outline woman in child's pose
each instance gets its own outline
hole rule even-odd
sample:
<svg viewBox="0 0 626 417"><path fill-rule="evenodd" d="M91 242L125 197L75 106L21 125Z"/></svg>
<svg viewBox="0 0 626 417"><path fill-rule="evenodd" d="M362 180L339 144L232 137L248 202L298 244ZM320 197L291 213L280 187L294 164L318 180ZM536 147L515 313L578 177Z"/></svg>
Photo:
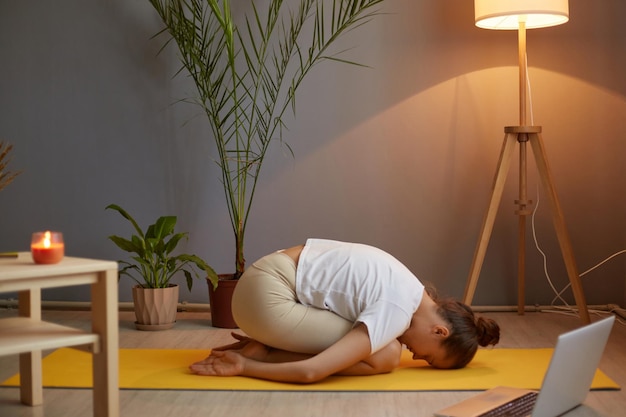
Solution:
<svg viewBox="0 0 626 417"><path fill-rule="evenodd" d="M498 343L500 329L496 322L488 318L476 317L468 306L453 300L440 300L425 290L424 286L402 263L386 252L367 245L309 238L306 244L279 251L264 257L247 269L238 282L232 301L232 313L237 324L249 337L232 334L239 342L212 351L207 358L190 366L191 371L200 375L239 375L284 382L309 383L321 380L330 375L367 375L391 372L399 363L403 344L413 353L413 359L423 359L436 368L462 368L473 358L478 347Z"/></svg>

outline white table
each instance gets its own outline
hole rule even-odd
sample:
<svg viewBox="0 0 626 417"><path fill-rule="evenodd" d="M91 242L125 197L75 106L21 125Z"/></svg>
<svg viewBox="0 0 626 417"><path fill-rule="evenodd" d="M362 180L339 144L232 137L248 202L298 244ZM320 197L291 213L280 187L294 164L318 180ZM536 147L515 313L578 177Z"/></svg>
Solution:
<svg viewBox="0 0 626 417"><path fill-rule="evenodd" d="M76 347L85 346L93 352L93 400L94 416L119 417L118 332L118 308L117 297L118 267L117 262L79 258L65 257L59 264L45 265L34 264L30 252L20 252L17 258L0 258L0 293L17 291L19 299L19 317L0 320L0 355L19 354L20 366L20 398L23 403L31 406L43 404L42 373L42 350L71 346ZM46 288L80 285L91 285L92 331L88 332L47 322L41 320L41 289Z"/></svg>

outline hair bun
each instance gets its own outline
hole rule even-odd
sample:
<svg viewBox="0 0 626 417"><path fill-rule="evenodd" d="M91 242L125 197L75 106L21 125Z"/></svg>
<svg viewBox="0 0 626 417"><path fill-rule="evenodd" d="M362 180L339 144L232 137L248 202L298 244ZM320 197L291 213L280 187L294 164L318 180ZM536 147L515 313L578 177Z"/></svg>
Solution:
<svg viewBox="0 0 626 417"><path fill-rule="evenodd" d="M500 328L498 324L492 319L488 318L478 317L476 321L477 332L477 336L478 344L483 347L490 345L494 345L498 343L500 336Z"/></svg>

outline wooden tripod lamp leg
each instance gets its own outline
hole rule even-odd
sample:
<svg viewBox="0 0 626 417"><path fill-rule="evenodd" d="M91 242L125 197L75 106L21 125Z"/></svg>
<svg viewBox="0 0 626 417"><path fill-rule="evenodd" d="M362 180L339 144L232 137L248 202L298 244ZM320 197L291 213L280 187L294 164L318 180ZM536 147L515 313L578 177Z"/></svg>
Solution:
<svg viewBox="0 0 626 417"><path fill-rule="evenodd" d="M551 209L553 221L563 258L579 312L581 320L586 324L590 323L590 318L579 273L576 264L572 246L566 226L562 210L555 190L554 183L547 159L544 145L540 134L529 134L529 139L534 155L537 167L542 184L547 194Z"/></svg>
<svg viewBox="0 0 626 417"><path fill-rule="evenodd" d="M502 195L513 152L517 142L517 137L515 134L507 133L504 139L494 180L491 197L486 215L485 215L467 282L464 294L463 301L466 305L471 305L476 288L495 220L497 212Z"/></svg>

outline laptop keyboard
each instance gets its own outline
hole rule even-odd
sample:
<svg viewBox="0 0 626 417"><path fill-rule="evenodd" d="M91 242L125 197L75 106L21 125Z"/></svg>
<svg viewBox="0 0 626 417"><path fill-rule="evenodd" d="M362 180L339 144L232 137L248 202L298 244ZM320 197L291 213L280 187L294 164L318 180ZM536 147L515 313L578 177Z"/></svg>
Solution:
<svg viewBox="0 0 626 417"><path fill-rule="evenodd" d="M539 392L531 392L524 395L499 406L487 412L480 415L479 417L524 417L530 415L536 401Z"/></svg>

